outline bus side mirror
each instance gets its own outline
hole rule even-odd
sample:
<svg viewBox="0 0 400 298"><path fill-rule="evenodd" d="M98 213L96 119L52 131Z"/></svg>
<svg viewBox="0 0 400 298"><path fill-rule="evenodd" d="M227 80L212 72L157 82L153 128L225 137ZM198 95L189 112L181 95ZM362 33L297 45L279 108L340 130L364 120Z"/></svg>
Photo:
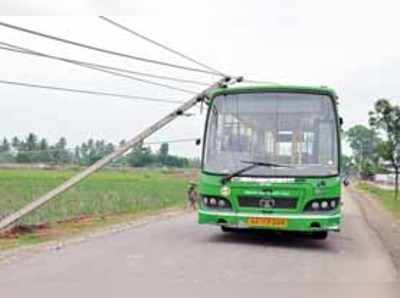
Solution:
<svg viewBox="0 0 400 298"><path fill-rule="evenodd" d="M195 145L198 146L201 144L201 140L199 137L197 140L196 138Z"/></svg>
<svg viewBox="0 0 400 298"><path fill-rule="evenodd" d="M340 126L342 126L344 122L342 117L339 117L339 122Z"/></svg>

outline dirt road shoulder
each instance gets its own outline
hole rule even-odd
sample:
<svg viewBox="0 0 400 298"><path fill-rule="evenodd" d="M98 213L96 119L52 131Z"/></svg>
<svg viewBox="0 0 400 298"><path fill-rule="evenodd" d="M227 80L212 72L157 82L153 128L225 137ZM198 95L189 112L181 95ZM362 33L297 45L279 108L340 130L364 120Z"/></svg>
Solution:
<svg viewBox="0 0 400 298"><path fill-rule="evenodd" d="M349 186L347 189L351 197L358 203L363 214L367 222L370 226L377 234L390 254L399 273L400 273L400 221L396 220L388 210L384 209L377 199L368 193L355 188L354 186Z"/></svg>

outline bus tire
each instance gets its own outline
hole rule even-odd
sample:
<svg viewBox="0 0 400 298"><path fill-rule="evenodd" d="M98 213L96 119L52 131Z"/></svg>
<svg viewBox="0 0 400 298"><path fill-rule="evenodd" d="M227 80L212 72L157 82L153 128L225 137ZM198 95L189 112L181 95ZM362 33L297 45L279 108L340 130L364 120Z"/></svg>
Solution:
<svg viewBox="0 0 400 298"><path fill-rule="evenodd" d="M312 239L321 240L322 240L326 239L328 235L328 231L319 231L317 232L313 232L312 235Z"/></svg>
<svg viewBox="0 0 400 298"><path fill-rule="evenodd" d="M228 227L223 225L219 226L221 227L221 231L224 232L234 232L235 230L234 228Z"/></svg>

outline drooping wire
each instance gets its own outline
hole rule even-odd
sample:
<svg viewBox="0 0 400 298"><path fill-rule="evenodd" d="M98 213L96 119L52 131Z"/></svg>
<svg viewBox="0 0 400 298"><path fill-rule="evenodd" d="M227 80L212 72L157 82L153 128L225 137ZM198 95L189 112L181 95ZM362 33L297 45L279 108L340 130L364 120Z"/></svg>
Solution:
<svg viewBox="0 0 400 298"><path fill-rule="evenodd" d="M114 71L104 69L101 67L93 66L90 64L83 63L74 61L70 59L59 57L49 55L39 52L28 49L23 48L16 46L19 51L14 51L17 52L34 55L49 58L58 60L90 69L98 71L120 77L126 78L137 81L165 88L183 92L193 94L197 94L197 92L190 90L169 85L149 80L136 77L129 75L122 74ZM12 45L4 42L0 42L0 44L6 45L9 47L15 47ZM5 47L1 49L6 49Z"/></svg>
<svg viewBox="0 0 400 298"><path fill-rule="evenodd" d="M227 76L227 75L219 71L214 68L209 66L178 51L173 49L150 38L133 30L114 21L107 17L103 16L99 16L99 18L117 27L134 35L147 41L176 55L200 66L214 73L216 73L222 76Z"/></svg>
<svg viewBox="0 0 400 298"><path fill-rule="evenodd" d="M110 74L116 76L134 80L137 81L149 84L156 86L162 87L191 94L198 94L198 92L186 89L173 86L166 84L156 82L145 79L140 78L129 75L119 73L114 71L102 69L101 67L98 67L81 64L77 64L79 65L86 68L96 70L101 72Z"/></svg>
<svg viewBox="0 0 400 298"><path fill-rule="evenodd" d="M6 27L12 29L23 32L38 36L45 38L72 45L88 49L99 52L117 56L149 63L156 64L164 66L169 67L190 71L203 73L215 75L221 75L218 73L206 70L175 64L148 58L136 56L120 52L94 46L79 42L74 41L67 39L44 33L33 30L18 26L3 22L0 22L0 26Z"/></svg>
<svg viewBox="0 0 400 298"><path fill-rule="evenodd" d="M89 65L96 67L116 71L126 73L163 80L175 81L175 82L192 84L204 86L209 86L210 83L203 82L195 80L191 80L173 77L163 75L159 75L150 73L140 72L118 67L99 64L85 61L67 58L52 55L26 48L18 46L17 45L4 42L0 42L0 44L7 46L5 47L0 47L1 50L5 50L25 54L33 55L37 56L56 60L60 60L65 62L67 61L72 63Z"/></svg>
<svg viewBox="0 0 400 298"><path fill-rule="evenodd" d="M119 98L132 99L146 101L157 102L170 103L179 104L184 102L180 101L159 98L140 96L136 96L124 94L120 94L107 92L87 90L81 89L76 89L44 85L35 84L23 82L0 80L0 84L4 84L11 85L35 88L52 90L70 92L85 94L107 96Z"/></svg>

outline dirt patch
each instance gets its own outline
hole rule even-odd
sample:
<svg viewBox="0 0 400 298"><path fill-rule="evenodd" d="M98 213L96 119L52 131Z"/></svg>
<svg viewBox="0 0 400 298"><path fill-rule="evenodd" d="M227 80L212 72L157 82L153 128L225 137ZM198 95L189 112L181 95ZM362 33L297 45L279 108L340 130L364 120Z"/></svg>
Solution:
<svg viewBox="0 0 400 298"><path fill-rule="evenodd" d="M7 231L0 234L0 239L15 239L23 235L31 234L35 234L39 232L44 230L48 230L51 226L48 224L42 224L38 225L18 225Z"/></svg>
<svg viewBox="0 0 400 298"><path fill-rule="evenodd" d="M60 228L65 227L79 227L91 224L95 219L94 217L86 216L78 216L75 217L59 221L53 224L48 223L44 223L32 225L20 224L5 232L0 233L0 239L17 239L23 236L28 235L32 235L36 236L40 238L47 238L50 236L55 236L63 233ZM103 216L101 219L105 219Z"/></svg>
<svg viewBox="0 0 400 298"><path fill-rule="evenodd" d="M351 196L359 205L364 216L368 224L377 234L390 254L395 265L400 274L400 221L396 220L392 214L382 206L380 202L370 194L355 188L352 186L347 188Z"/></svg>
<svg viewBox="0 0 400 298"><path fill-rule="evenodd" d="M180 208L168 208L156 212L151 211L134 214L125 213L121 214L115 214L96 216L89 216L85 215L67 219L50 224L46 223L35 225L19 225L6 232L0 233L0 252L15 249L26 246L36 246L41 243L67 241L72 238L100 232L114 229L135 224L143 219L150 218L163 218L188 212Z"/></svg>

